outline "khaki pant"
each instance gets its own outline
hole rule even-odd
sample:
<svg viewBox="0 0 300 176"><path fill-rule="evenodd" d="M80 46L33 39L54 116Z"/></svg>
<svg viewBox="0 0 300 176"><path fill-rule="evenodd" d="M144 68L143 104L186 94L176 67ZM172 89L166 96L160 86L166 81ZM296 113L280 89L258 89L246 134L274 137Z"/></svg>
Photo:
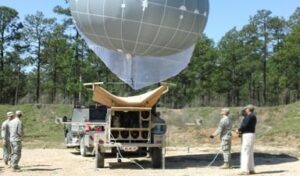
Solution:
<svg viewBox="0 0 300 176"><path fill-rule="evenodd" d="M221 143L221 147L223 154L224 162L226 162L230 163L231 159L231 139L222 139Z"/></svg>
<svg viewBox="0 0 300 176"><path fill-rule="evenodd" d="M254 163L254 150L255 134L253 133L246 133L242 135L242 140L241 157L241 171L246 172L254 171L255 164Z"/></svg>
<svg viewBox="0 0 300 176"><path fill-rule="evenodd" d="M3 159L5 163L9 163L7 162L10 161L11 157L11 146L10 141L9 143L7 139L6 142L3 146Z"/></svg>
<svg viewBox="0 0 300 176"><path fill-rule="evenodd" d="M21 155L22 145L21 141L16 141L18 142L11 142L12 150L11 160L11 164L13 168L17 168L18 166L19 160L20 162Z"/></svg>

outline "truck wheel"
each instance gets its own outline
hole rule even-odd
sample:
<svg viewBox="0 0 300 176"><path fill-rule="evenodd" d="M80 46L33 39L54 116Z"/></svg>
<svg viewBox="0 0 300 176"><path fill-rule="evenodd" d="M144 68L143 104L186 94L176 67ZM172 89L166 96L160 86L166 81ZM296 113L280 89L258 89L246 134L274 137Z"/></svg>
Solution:
<svg viewBox="0 0 300 176"><path fill-rule="evenodd" d="M105 165L104 160L105 158L104 153L103 153L100 151L96 151L95 158L96 156L96 168L104 168L104 163Z"/></svg>
<svg viewBox="0 0 300 176"><path fill-rule="evenodd" d="M86 146L84 144L84 138L81 138L80 141L80 152L81 156L86 157L87 155L88 150Z"/></svg>
<svg viewBox="0 0 300 176"><path fill-rule="evenodd" d="M162 168L162 148L154 147L156 148L152 148L151 150L152 166L154 168Z"/></svg>

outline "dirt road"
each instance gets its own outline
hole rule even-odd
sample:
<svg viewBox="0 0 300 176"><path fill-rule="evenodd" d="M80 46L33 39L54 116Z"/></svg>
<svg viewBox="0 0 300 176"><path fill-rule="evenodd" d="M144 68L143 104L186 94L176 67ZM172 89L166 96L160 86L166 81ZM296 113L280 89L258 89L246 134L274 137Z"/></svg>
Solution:
<svg viewBox="0 0 300 176"><path fill-rule="evenodd" d="M24 149L22 159L20 164L22 168L21 172L16 173L5 167L0 156L0 175L7 176L64 176L101 175L132 176L149 175L184 176L192 176L196 175L213 176L230 176L237 175L238 171L239 161L238 145L233 148L233 169L227 170L221 170L217 167L222 164L222 158L220 155L211 167L207 168L207 166L214 157L217 151L217 148L206 146L208 147L194 148L189 150L186 148L167 148L166 165L166 170L155 170L151 169L151 163L149 158L140 158L134 159L146 169L144 170L124 159L122 163L116 163L116 159L106 159L106 168L95 170L93 157L88 157L84 158L77 154L74 150L60 149ZM300 153L299 149L292 149L284 147L271 147L261 146L257 148L255 158L257 167L256 168L257 176L295 176L300 175L300 162L298 157Z"/></svg>

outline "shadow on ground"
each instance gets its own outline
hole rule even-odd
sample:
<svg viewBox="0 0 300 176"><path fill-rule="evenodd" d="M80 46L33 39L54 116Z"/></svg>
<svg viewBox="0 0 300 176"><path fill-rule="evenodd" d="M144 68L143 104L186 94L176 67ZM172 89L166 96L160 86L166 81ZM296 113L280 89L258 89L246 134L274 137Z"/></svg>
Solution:
<svg viewBox="0 0 300 176"><path fill-rule="evenodd" d="M49 172L63 169L61 168L51 168L51 165L26 165L21 167L21 172L35 171L42 172L42 171Z"/></svg>
<svg viewBox="0 0 300 176"><path fill-rule="evenodd" d="M166 164L166 169L175 169L196 168L207 167L217 154L202 154L196 155L190 154L192 155L169 156L165 158ZM259 153L255 153L255 165L273 165L298 161L298 158L296 157L285 154L275 154ZM110 169L118 169L122 168L133 169L139 169L139 166L131 162L126 162L129 160L124 159L125 162L119 163L115 162L109 163ZM232 153L232 165L235 169L239 167L240 157L240 153ZM152 168L150 159L146 160L141 158L140 160L133 160L142 166L142 167L147 169ZM223 165L223 159L222 155L219 155L216 160L212 165L212 167L219 166ZM281 170L279 171L272 171L278 173L286 171ZM267 172L263 174L273 174Z"/></svg>

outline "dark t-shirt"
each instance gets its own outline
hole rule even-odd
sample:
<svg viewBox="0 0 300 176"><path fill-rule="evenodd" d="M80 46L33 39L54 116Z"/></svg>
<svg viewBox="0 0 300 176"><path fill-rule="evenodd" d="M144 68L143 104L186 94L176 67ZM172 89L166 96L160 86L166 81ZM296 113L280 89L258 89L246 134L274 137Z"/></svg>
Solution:
<svg viewBox="0 0 300 176"><path fill-rule="evenodd" d="M243 133L255 133L255 128L257 120L255 115L253 113L249 115L244 118L239 129L240 132Z"/></svg>

